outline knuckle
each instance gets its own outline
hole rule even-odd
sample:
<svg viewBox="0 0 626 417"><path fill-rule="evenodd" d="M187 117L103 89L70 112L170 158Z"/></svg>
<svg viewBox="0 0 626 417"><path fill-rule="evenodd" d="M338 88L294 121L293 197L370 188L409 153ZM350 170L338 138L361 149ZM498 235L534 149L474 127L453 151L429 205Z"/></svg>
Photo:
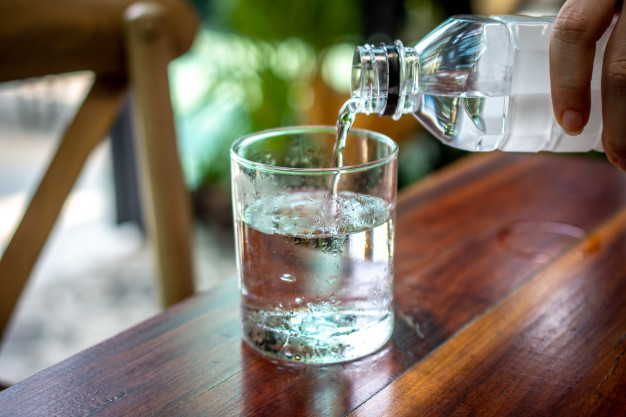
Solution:
<svg viewBox="0 0 626 417"><path fill-rule="evenodd" d="M575 97L581 100L590 95L590 91L591 71L578 70L580 71L563 71L551 79L551 87L553 92L560 96Z"/></svg>
<svg viewBox="0 0 626 417"><path fill-rule="evenodd" d="M566 44L587 45L595 42L594 34L589 29L589 17L585 14L575 9L571 9L569 10L563 10L559 15L555 21L552 30L552 36L558 41Z"/></svg>
<svg viewBox="0 0 626 417"><path fill-rule="evenodd" d="M603 67L603 76L602 83L615 95L626 96L626 58L622 59L614 60L605 63Z"/></svg>
<svg viewBox="0 0 626 417"><path fill-rule="evenodd" d="M554 88L558 93L567 94L575 94L579 95L588 94L590 78L584 74L580 72L575 73L567 74L563 74L559 76L557 80L558 82L554 84Z"/></svg>

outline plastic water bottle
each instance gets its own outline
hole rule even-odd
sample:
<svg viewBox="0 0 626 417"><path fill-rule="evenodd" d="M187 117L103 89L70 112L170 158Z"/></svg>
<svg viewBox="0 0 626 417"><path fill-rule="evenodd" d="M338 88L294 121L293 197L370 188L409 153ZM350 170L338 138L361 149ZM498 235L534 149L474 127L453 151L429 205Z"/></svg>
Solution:
<svg viewBox="0 0 626 417"><path fill-rule="evenodd" d="M544 151L567 152L601 151L601 110L600 85L602 58L610 30L598 41L591 85L591 114L588 124L579 136L571 136L565 133L555 120L551 103L548 50L554 17L502 16L485 17L469 15L451 17L414 46L405 48L400 41L380 46L365 45L356 48L352 68L352 93L353 111L360 113L373 113L390 116L396 119L407 113L413 114L432 134L446 144L469 151L489 151L497 149L505 151L532 152Z"/></svg>

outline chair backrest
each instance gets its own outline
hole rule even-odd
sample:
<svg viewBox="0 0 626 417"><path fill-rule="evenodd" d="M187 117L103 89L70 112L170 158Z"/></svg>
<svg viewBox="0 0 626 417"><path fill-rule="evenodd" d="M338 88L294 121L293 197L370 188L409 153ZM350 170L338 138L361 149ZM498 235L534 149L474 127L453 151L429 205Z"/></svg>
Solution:
<svg viewBox="0 0 626 417"><path fill-rule="evenodd" d="M151 0L147 2L139 2L135 0L1 0L0 8L0 81L4 81L84 70L91 70L98 74L127 74L127 53L124 24L130 6L156 4L163 9L161 24L166 25L165 30L171 37L174 57L179 56L190 48L198 28L198 21L193 11L184 0ZM146 31L152 30L147 26Z"/></svg>
<svg viewBox="0 0 626 417"><path fill-rule="evenodd" d="M196 15L184 0L1 0L0 5L0 81L5 81L82 70L91 70L96 74L94 84L76 115L65 132L58 148L0 261L0 337L4 331L35 262L59 214L64 202L90 153L108 132L116 118L128 86L133 90L140 170L140 186L142 190L148 235L154 243L160 272L157 281L164 307L193 294L191 239L191 209L178 156L167 74L167 64L191 46L198 27Z"/></svg>

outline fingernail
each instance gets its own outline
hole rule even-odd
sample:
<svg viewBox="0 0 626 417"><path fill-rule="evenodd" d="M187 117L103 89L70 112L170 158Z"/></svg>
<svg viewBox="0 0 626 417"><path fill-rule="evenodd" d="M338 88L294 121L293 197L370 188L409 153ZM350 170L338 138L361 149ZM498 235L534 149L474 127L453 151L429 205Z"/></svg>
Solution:
<svg viewBox="0 0 626 417"><path fill-rule="evenodd" d="M562 127L566 133L573 136L581 133L584 127L584 120L581 113L576 110L565 110L562 115Z"/></svg>

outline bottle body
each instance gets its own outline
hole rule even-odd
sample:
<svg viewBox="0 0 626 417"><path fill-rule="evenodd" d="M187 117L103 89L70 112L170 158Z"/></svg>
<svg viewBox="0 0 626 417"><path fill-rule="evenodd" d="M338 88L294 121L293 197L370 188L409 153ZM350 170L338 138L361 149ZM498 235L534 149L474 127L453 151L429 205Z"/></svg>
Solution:
<svg viewBox="0 0 626 417"><path fill-rule="evenodd" d="M413 47L404 47L400 42L378 48L370 46L357 47L353 63L353 96L359 98L359 112L385 114L398 119L402 114L411 113L436 137L448 145L470 151L487 151L496 150L526 152L550 151L563 152L582 152L594 149L601 151L601 118L600 75L603 53L608 33L598 42L591 86L591 113L589 121L583 132L577 136L567 135L556 122L551 103L548 54L553 17L498 16L487 17L467 15L454 17L446 21Z"/></svg>

